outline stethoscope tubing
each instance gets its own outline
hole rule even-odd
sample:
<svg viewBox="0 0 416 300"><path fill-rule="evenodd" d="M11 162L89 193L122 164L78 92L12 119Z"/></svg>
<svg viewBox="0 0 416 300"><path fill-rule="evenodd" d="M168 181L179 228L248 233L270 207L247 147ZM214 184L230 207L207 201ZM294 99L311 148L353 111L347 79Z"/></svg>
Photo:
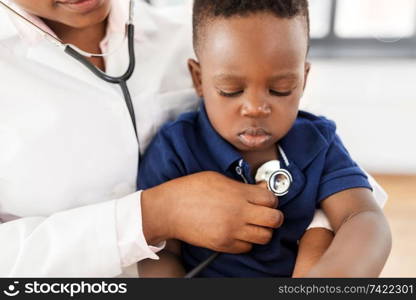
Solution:
<svg viewBox="0 0 416 300"><path fill-rule="evenodd" d="M195 277L207 267L213 261L221 254L219 252L215 252L212 254L205 260L189 272L183 277L186 278L193 278Z"/></svg>
<svg viewBox="0 0 416 300"><path fill-rule="evenodd" d="M117 84L121 87L126 105L128 109L133 126L136 137L138 140L138 136L135 113L130 93L127 85L127 81L132 75L134 71L136 62L135 58L134 41L134 24L127 24L128 53L129 55L129 64L128 68L124 74L117 77L109 75L99 69L89 61L81 54L70 45L66 45L64 51L66 53L82 64L86 67L95 75L99 78L109 83Z"/></svg>
<svg viewBox="0 0 416 300"><path fill-rule="evenodd" d="M77 50L68 45L67 44L64 51L69 55L89 69L89 70L99 78L109 83L116 84L120 85L133 125L135 132L137 140L138 138L134 108L132 103L131 98L127 84L127 80L131 77L134 71L135 67L134 37L134 24L127 24L127 33L129 53L129 58L130 60L128 68L124 74L118 77L110 76L96 67L81 54ZM208 258L186 274L184 278L194 278L213 261L219 256L220 252L216 252L211 254Z"/></svg>

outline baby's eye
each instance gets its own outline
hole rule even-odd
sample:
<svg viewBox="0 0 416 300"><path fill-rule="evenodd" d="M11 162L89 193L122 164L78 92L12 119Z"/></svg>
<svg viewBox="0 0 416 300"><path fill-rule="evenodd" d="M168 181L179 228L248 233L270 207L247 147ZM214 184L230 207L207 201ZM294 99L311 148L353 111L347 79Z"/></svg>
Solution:
<svg viewBox="0 0 416 300"><path fill-rule="evenodd" d="M228 97L236 97L243 93L243 90L241 90L234 92L227 92L220 90L218 91L221 96Z"/></svg>
<svg viewBox="0 0 416 300"><path fill-rule="evenodd" d="M270 95L275 96L282 97L286 97L292 94L292 91L286 91L284 92L278 91L271 89L269 91Z"/></svg>

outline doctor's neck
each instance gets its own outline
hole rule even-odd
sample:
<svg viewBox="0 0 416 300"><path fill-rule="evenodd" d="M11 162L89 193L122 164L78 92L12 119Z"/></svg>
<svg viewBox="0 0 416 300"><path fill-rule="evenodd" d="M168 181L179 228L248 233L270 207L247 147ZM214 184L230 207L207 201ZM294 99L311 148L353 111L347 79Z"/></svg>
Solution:
<svg viewBox="0 0 416 300"><path fill-rule="evenodd" d="M45 19L43 20L64 43L72 44L85 51L92 53L101 53L100 42L103 40L106 33L107 23L107 19L103 20L103 21L93 25L87 27L79 28L71 27L62 23L61 23ZM99 57L89 58L89 59L95 66L104 71L105 67L103 59Z"/></svg>

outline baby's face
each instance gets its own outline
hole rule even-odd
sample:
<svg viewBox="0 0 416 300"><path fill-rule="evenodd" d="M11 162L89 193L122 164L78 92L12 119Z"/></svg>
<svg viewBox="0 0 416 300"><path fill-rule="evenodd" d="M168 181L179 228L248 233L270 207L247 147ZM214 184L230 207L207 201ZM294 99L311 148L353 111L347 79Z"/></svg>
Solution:
<svg viewBox="0 0 416 300"><path fill-rule="evenodd" d="M100 23L108 16L111 5L111 0L11 0L30 13L53 22L63 24L69 27L78 28L85 28Z"/></svg>
<svg viewBox="0 0 416 300"><path fill-rule="evenodd" d="M275 146L276 142L284 136L292 126L296 118L300 99L303 93L309 67L306 62L307 46L307 36L305 24L303 18L286 19L278 18L273 15L265 13L259 13L248 16L214 20L205 27L203 37L200 42L198 52L200 64L190 60L190 67L198 94L204 98L209 119L213 126L220 135L242 152L249 151L263 151Z"/></svg>

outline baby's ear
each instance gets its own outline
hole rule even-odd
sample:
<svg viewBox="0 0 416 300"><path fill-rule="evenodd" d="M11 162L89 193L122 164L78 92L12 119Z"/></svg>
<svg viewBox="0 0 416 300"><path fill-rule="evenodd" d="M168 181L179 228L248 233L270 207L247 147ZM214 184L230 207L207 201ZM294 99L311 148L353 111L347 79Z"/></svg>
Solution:
<svg viewBox="0 0 416 300"><path fill-rule="evenodd" d="M310 62L306 62L305 65L304 81L303 92L305 89L309 73L311 68L311 64Z"/></svg>
<svg viewBox="0 0 416 300"><path fill-rule="evenodd" d="M202 85L202 81L201 68L199 62L193 59L189 59L188 62L188 66L193 82L194 87L198 96L201 98L203 97Z"/></svg>

